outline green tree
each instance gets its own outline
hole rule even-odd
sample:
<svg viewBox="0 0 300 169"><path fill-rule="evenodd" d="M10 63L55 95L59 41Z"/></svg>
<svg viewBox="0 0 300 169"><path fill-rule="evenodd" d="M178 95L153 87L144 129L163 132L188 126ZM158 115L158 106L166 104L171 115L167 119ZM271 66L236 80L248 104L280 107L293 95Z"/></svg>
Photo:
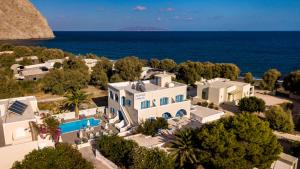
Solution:
<svg viewBox="0 0 300 169"><path fill-rule="evenodd" d="M42 149L36 150L34 150L25 156L25 158L20 162L15 162L13 166L12 165L12 169L51 169L55 168L56 169L92 169L94 168L92 164L82 157L81 153L70 145L66 144L58 144L55 148L51 147L47 147Z"/></svg>
<svg viewBox="0 0 300 169"><path fill-rule="evenodd" d="M63 59L65 56L64 52L60 49L50 48L51 49L47 48L44 48L39 51L39 55L38 56L40 61L43 62L48 61L46 60L57 59Z"/></svg>
<svg viewBox="0 0 300 169"><path fill-rule="evenodd" d="M284 76L283 86L286 90L291 91L289 92L300 94L300 70L296 70L296 71L289 73L285 78Z"/></svg>
<svg viewBox="0 0 300 169"><path fill-rule="evenodd" d="M274 90L276 84L278 80L281 76L281 73L276 69L270 69L266 72L265 72L262 78L261 85L260 83L261 88L267 90L271 91Z"/></svg>
<svg viewBox="0 0 300 169"><path fill-rule="evenodd" d="M88 100L88 95L83 92L79 90L75 90L70 92L65 96L67 99L65 102L66 105L70 106L74 106L75 112L75 117L78 118L79 116L79 107L82 103L86 103Z"/></svg>
<svg viewBox="0 0 300 169"><path fill-rule="evenodd" d="M270 168L271 163L278 158L278 156L282 151L282 147L281 147L272 131L269 127L268 123L260 119L256 115L252 115L248 113L244 113L236 116L225 118L217 122L206 125L198 130L197 138L198 136L197 145L200 150L199 159L201 164L206 168L240 169L242 168L246 169L259 168Z"/></svg>
<svg viewBox="0 0 300 169"><path fill-rule="evenodd" d="M14 53L16 57L21 57L28 56L32 55L32 51L29 47L25 46L18 46L14 47Z"/></svg>
<svg viewBox="0 0 300 169"><path fill-rule="evenodd" d="M103 89L107 89L108 77L111 76L112 72L112 70L113 64L107 59L103 57L97 63L92 69L91 77L90 82L93 85L97 85L101 87Z"/></svg>
<svg viewBox="0 0 300 169"><path fill-rule="evenodd" d="M241 99L239 103L239 108L241 111L253 113L251 112L264 112L265 110L265 104L264 100L261 99L256 97L245 97Z"/></svg>
<svg viewBox="0 0 300 169"><path fill-rule="evenodd" d="M251 72L248 72L244 74L244 82L252 84L254 81L254 80L253 76Z"/></svg>
<svg viewBox="0 0 300 169"><path fill-rule="evenodd" d="M135 169L174 169L174 163L173 161L166 152L157 148L149 149L142 147L140 147L135 149L133 157L133 165L128 168Z"/></svg>
<svg viewBox="0 0 300 169"><path fill-rule="evenodd" d="M177 65L175 61L171 59L164 59L160 61L160 65L159 68L169 72L173 72L175 69Z"/></svg>
<svg viewBox="0 0 300 169"><path fill-rule="evenodd" d="M74 70L68 69L70 70L53 69L55 70L50 70L50 72L45 75L42 80L42 88L45 92L49 92L53 94L57 94L61 95L68 91L79 90L87 86L88 82L90 81L90 77L88 73L88 72L78 70Z"/></svg>
<svg viewBox="0 0 300 169"><path fill-rule="evenodd" d="M200 75L197 71L197 64L195 62L187 61L187 62L179 64L178 69L178 73L177 77L179 80L183 80L185 83L190 84L194 84L195 82L200 80Z"/></svg>
<svg viewBox="0 0 300 169"><path fill-rule="evenodd" d="M240 69L234 64L219 64L221 65L217 65L215 66L220 66L221 68L221 76L218 77L220 77L227 78L231 80L236 80L240 72Z"/></svg>
<svg viewBox="0 0 300 169"><path fill-rule="evenodd" d="M121 79L128 81L131 81L138 80L142 71L142 69L143 63L136 57L125 57L123 58L118 60L115 64L115 70L117 74L121 77Z"/></svg>
<svg viewBox="0 0 300 169"><path fill-rule="evenodd" d="M101 89L107 89L108 82L108 78L107 75L104 70L100 70L102 71L93 71L91 75L90 82L93 86L94 85L100 86Z"/></svg>
<svg viewBox="0 0 300 169"><path fill-rule="evenodd" d="M176 166L176 168L195 168L197 165L198 161L197 156L199 152L199 150L196 145L196 140L194 131L188 128L183 130L176 132L175 135L175 139L171 141L170 145L171 151L171 155L173 158L175 162Z"/></svg>
<svg viewBox="0 0 300 169"><path fill-rule="evenodd" d="M127 168L133 164L133 155L134 149L138 147L137 143L131 140L125 140L124 138L117 136L108 136L104 135L96 140L96 149L104 156L113 162L117 165L124 168Z"/></svg>
<svg viewBox="0 0 300 169"><path fill-rule="evenodd" d="M63 65L59 62L55 62L53 66L55 69L60 69L62 66Z"/></svg>
<svg viewBox="0 0 300 169"><path fill-rule="evenodd" d="M266 119L270 124L270 126L272 129L284 132L289 132L289 133L293 131L294 129L294 125L291 113L290 111L285 111L282 107L278 106L273 106L271 109L265 112Z"/></svg>
<svg viewBox="0 0 300 169"><path fill-rule="evenodd" d="M112 83L121 82L124 80L120 77L120 75L116 73L112 75L110 79L111 84Z"/></svg>
<svg viewBox="0 0 300 169"><path fill-rule="evenodd" d="M152 58L154 59L151 59L149 63L150 67L155 68L159 68L160 65L160 61L158 59Z"/></svg>
<svg viewBox="0 0 300 169"><path fill-rule="evenodd" d="M164 129L168 128L168 123L164 118L158 117L155 119L147 120L143 122L138 126L137 131L138 133L142 133L146 135L150 135L153 136L157 134L160 129Z"/></svg>

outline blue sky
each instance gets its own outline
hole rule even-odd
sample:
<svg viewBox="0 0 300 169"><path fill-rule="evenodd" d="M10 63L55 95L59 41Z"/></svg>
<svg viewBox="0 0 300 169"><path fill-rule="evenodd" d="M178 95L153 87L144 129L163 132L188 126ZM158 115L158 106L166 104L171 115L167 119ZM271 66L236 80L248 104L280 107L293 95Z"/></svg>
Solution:
<svg viewBox="0 0 300 169"><path fill-rule="evenodd" d="M272 31L279 30L300 30L300 0L208 0L30 0L42 13L47 19L53 30L78 31L86 30L97 31L105 31L103 30L113 31L128 27L156 27L170 30L181 31L187 30L194 31L247 31L268 30Z"/></svg>

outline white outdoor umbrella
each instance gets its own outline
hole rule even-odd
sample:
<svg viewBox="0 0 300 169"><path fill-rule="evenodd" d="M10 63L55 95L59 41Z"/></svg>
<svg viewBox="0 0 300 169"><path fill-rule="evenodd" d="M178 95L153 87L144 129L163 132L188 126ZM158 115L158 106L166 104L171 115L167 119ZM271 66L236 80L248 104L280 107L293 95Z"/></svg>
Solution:
<svg viewBox="0 0 300 169"><path fill-rule="evenodd" d="M83 138L83 132L84 131L80 130L79 135L80 138Z"/></svg>
<svg viewBox="0 0 300 169"><path fill-rule="evenodd" d="M88 119L87 124L87 126L90 126L90 121Z"/></svg>

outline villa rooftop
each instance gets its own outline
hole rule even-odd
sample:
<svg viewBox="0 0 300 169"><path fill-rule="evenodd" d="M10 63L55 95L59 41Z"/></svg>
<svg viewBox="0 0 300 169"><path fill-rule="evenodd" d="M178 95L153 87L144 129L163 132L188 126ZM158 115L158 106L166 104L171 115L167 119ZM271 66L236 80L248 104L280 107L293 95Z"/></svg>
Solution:
<svg viewBox="0 0 300 169"><path fill-rule="evenodd" d="M36 98L32 96L27 96L29 97L22 97L18 98L6 99L0 100L0 110L2 121L5 123L9 123L21 121L34 119L35 117L34 115L35 109L32 105L31 103L32 101L36 101ZM9 111L10 106L14 104L17 101L26 105L26 109L25 107L23 114L19 114L16 112Z"/></svg>
<svg viewBox="0 0 300 169"><path fill-rule="evenodd" d="M160 90L171 88L171 87L162 87L153 83L155 82L152 80L144 80L146 81L137 82L139 81L129 82L125 82L113 83L109 83L108 85L118 90L125 90L131 93L139 93L155 91ZM143 83L144 91L136 90L133 86L139 85L137 84L142 82ZM175 85L172 88L174 87L185 86L185 84L180 83L172 81L172 83Z"/></svg>
<svg viewBox="0 0 300 169"><path fill-rule="evenodd" d="M233 86L244 86L249 84L247 83L235 81L232 81L228 79L224 78L213 78L215 79L205 80L205 79L201 81L195 83L198 85L209 85L209 87L216 88L225 88Z"/></svg>

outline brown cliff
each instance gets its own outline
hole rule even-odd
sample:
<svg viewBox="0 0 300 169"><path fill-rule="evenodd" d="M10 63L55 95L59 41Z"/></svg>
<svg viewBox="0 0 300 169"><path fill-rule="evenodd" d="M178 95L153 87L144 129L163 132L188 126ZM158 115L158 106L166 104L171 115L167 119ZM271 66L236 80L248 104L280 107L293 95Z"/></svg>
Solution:
<svg viewBox="0 0 300 169"><path fill-rule="evenodd" d="M35 39L54 38L54 35L45 18L41 14L33 5L32 3L27 0L0 0L0 39L4 40L11 39L11 40L16 39Z"/></svg>

